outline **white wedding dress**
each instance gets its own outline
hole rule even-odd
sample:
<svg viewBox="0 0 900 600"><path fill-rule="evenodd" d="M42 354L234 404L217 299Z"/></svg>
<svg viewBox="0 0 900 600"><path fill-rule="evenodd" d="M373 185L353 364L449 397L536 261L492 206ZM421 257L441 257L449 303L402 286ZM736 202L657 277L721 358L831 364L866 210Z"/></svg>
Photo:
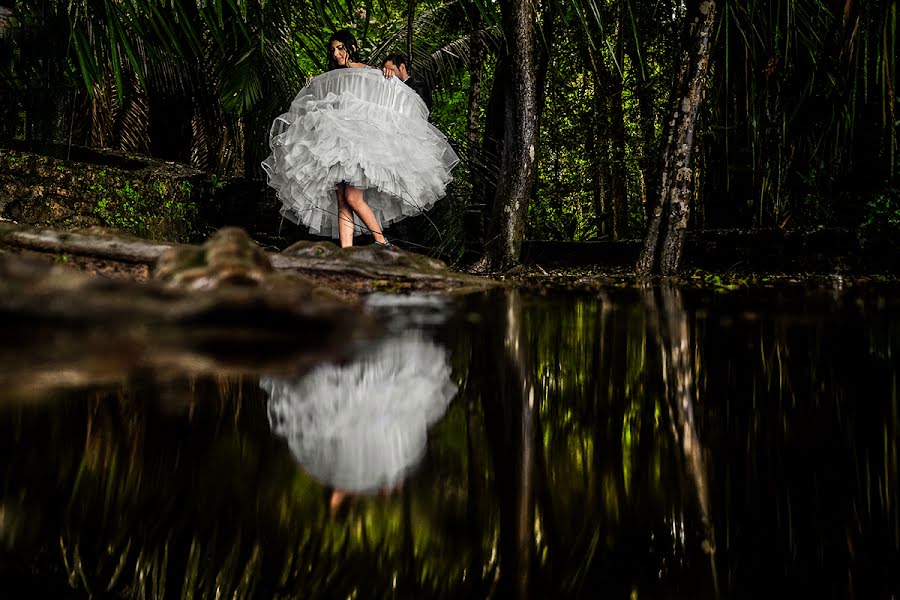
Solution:
<svg viewBox="0 0 900 600"><path fill-rule="evenodd" d="M270 134L271 155L261 164L282 205L281 214L287 219L307 226L312 234L338 238L336 185L344 181L365 191L365 199L382 227L430 209L446 192L446 187L452 179L451 170L460 160L441 132L427 121L428 110L418 94L395 77L387 80L379 70L368 68L344 68L330 71L313 78L295 98L289 110L275 119ZM364 232L363 224L355 216L355 233Z"/></svg>
<svg viewBox="0 0 900 600"><path fill-rule="evenodd" d="M285 438L296 459L309 474L320 482L342 490L360 493L395 487L414 469L425 453L428 429L441 418L458 389L451 379L451 370L446 350L428 339L420 332L409 332L374 343L355 360L346 364L322 364L302 377L293 379L262 377L259 386L268 393L268 412L270 425L274 433Z"/></svg>

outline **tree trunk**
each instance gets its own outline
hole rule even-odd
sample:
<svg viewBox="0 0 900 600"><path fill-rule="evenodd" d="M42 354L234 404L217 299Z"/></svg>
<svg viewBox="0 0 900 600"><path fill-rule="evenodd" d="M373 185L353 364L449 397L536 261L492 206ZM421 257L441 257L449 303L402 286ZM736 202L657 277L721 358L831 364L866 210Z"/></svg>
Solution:
<svg viewBox="0 0 900 600"><path fill-rule="evenodd" d="M607 93L611 85L612 77L603 60L602 54L585 46L585 60L590 70L594 87L593 97L594 109L591 119L588 136L592 137L590 151L586 154L589 159L591 180L591 190L598 237L604 237L611 233L612 200L612 183L611 150L610 95Z"/></svg>
<svg viewBox="0 0 900 600"><path fill-rule="evenodd" d="M626 44L627 52L632 65L632 69L637 73L637 86L633 90L638 102L639 120L641 132L637 149L640 181L641 187L641 203L644 217L649 222L651 214L651 198L656 198L654 183L656 179L653 169L653 162L650 157L654 154L653 149L655 145L655 128L654 124L656 119L652 94L652 89L646 77L640 54L631 44Z"/></svg>
<svg viewBox="0 0 900 600"><path fill-rule="evenodd" d="M615 53L616 60L619 71L615 72L612 80L613 90L609 100L611 129L610 134L612 187L611 191L612 237L615 240L623 239L626 235L628 218L627 209L627 171L625 161L625 123L623 99L624 75L624 43L627 33L625 9L626 3L622 1L620 8L618 31Z"/></svg>
<svg viewBox="0 0 900 600"><path fill-rule="evenodd" d="M500 53L494 66L494 73L486 111L481 153L476 166L479 170L478 187L473 188L473 207L477 207L480 213L472 219L478 219L477 252L479 259L473 268L484 271L489 269L488 257L484 250L489 237L496 237L496 232L491 228L495 225L492 220L493 207L497 194L498 182L500 175L500 158L503 152L505 129L505 100L508 88L511 84L509 72L509 58Z"/></svg>
<svg viewBox="0 0 900 600"><path fill-rule="evenodd" d="M504 133L500 175L492 213L491 235L488 241L485 256L479 267L495 270L506 270L518 264L524 235L526 214L536 175L536 146L538 142L535 69L533 17L533 5L525 0L501 0L501 6L509 63L507 71L510 85L505 88Z"/></svg>
<svg viewBox="0 0 900 600"><path fill-rule="evenodd" d="M599 78L595 76L595 88L594 95L595 109L591 118L589 136L592 140L592 146L587 154L590 158L592 187L592 197L598 237L604 237L610 233L611 197L611 188L610 151L608 111L606 99L601 90Z"/></svg>
<svg viewBox="0 0 900 600"><path fill-rule="evenodd" d="M406 41L407 69L410 70L413 68L413 32L415 16L416 0L408 0L407 13L407 37Z"/></svg>
<svg viewBox="0 0 900 600"><path fill-rule="evenodd" d="M483 167L486 163L480 139L480 113L485 53L485 46L482 34L483 21L479 10L473 5L468 5L470 23L468 68L470 80L467 113L466 144L467 163L471 185L471 192L468 207L464 214L464 225L467 236L467 247L483 248L484 230L484 207L483 182L484 178Z"/></svg>
<svg viewBox="0 0 900 600"><path fill-rule="evenodd" d="M652 205L656 198L655 187L656 181L655 164L653 159L655 155L656 137L655 123L657 118L652 86L646 74L651 70L650 65L646 64L646 52L640 45L641 39L637 36L636 39L627 41L625 45L625 51L629 58L632 70L635 74L636 84L633 90L638 102L639 122L641 133L636 150L638 157L639 173L641 189L641 203L644 219L649 222L652 210ZM639 20L637 24L639 31L641 26Z"/></svg>
<svg viewBox="0 0 900 600"><path fill-rule="evenodd" d="M540 27L542 43L536 47L536 74L535 79L537 112L535 130L540 131L547 92L547 78L552 51L550 44L555 34L555 16L554 3L546 3L541 12L542 21Z"/></svg>
<svg viewBox="0 0 900 600"><path fill-rule="evenodd" d="M664 275L676 275L680 269L685 236L694 194L694 170L692 162L695 127L703 96L709 66L711 41L717 10L717 0L703 0L688 16L688 33L684 42L680 69L673 88L670 107L670 118L661 157L659 199L650 220L642 253L636 267L638 274L658 273Z"/></svg>

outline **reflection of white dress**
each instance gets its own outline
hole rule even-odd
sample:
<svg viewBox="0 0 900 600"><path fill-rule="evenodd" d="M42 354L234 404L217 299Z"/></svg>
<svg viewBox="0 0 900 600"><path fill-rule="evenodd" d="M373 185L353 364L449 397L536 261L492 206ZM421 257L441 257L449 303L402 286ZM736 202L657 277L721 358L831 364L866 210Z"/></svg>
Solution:
<svg viewBox="0 0 900 600"><path fill-rule="evenodd" d="M299 379L261 378L260 385L269 395L268 409L270 424L276 434L285 437L298 462L317 480L340 489L357 492L372 491L399 484L424 456L428 428L443 415L457 388L450 378L451 373L446 350L414 332L376 343L350 364L324 364Z"/></svg>
<svg viewBox="0 0 900 600"><path fill-rule="evenodd" d="M397 78L386 79L379 70L364 68L334 69L316 77L296 96L289 110L274 121L270 134L271 155L261 164L267 173L269 185L276 189L283 206L281 212L288 220L306 225L313 234L338 237L335 185L345 181L365 191L365 199L382 227L431 208L445 193L446 186L452 179L450 172L459 160L442 133L427 121L428 110L421 98ZM362 231L362 224L356 219L356 233Z"/></svg>

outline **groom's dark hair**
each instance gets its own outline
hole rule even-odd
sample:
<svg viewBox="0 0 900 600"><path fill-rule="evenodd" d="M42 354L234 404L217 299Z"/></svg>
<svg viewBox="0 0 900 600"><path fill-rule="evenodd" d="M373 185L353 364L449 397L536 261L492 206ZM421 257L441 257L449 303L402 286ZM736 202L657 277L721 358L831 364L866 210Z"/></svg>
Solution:
<svg viewBox="0 0 900 600"><path fill-rule="evenodd" d="M393 53L387 55L382 63L382 67L388 61L392 62L398 69L401 65L405 65L408 74L410 70L410 66L407 58L404 54L400 53Z"/></svg>

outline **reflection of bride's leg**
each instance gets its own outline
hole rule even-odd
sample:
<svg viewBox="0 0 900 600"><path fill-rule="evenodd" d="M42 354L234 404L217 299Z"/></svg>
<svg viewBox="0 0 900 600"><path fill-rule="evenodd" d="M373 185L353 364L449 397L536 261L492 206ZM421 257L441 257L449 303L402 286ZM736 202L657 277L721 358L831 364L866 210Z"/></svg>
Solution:
<svg viewBox="0 0 900 600"><path fill-rule="evenodd" d="M360 218L373 235L376 242L384 244L386 240L376 219L373 212L364 199L364 191L348 184L345 186L345 202Z"/></svg>
<svg viewBox="0 0 900 600"><path fill-rule="evenodd" d="M328 498L329 510L332 515L336 515L345 504L348 499L348 494L343 490L335 488L331 490Z"/></svg>
<svg viewBox="0 0 900 600"><path fill-rule="evenodd" d="M338 222L340 245L342 248L352 246L353 244L354 223L351 208L348 204L346 198L347 189L351 187L347 184L341 183L337 185L336 192L338 211Z"/></svg>

